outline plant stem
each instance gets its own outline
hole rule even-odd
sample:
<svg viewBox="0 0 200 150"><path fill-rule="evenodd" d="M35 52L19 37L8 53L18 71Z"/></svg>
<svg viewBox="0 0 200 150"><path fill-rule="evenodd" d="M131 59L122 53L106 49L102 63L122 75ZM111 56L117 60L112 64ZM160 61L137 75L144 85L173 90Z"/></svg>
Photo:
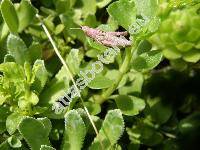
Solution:
<svg viewBox="0 0 200 150"><path fill-rule="evenodd" d="M101 104L108 99L109 96L115 91L123 77L129 69L129 68L132 58L135 48L135 46L134 46L130 49L131 48L126 48L125 53L126 53L125 56L124 60L119 70L120 73L117 79L116 78L116 82L109 88L100 95L101 96L96 97L95 101L100 104Z"/></svg>
<svg viewBox="0 0 200 150"><path fill-rule="evenodd" d="M67 71L71 79L73 84L78 92L80 99L82 103L84 109L93 127L96 134L99 139L101 146L102 150L103 149L103 145L100 137L99 135L98 137L99 133L91 117L87 108L84 104L84 102L82 98L79 90L76 84L72 74L68 66L65 61L62 57L54 41L49 32L47 28L43 22L40 18L38 14L36 16L39 20L41 24L41 25L45 32L48 38L54 49L54 50L59 58L63 65Z"/></svg>

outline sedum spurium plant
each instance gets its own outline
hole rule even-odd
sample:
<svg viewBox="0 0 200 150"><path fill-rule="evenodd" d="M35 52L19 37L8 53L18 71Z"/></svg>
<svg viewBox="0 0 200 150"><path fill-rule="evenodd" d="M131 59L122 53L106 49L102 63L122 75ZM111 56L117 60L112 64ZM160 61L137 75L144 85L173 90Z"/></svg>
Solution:
<svg viewBox="0 0 200 150"><path fill-rule="evenodd" d="M0 79L0 150L20 149L45 150L72 150L89 149L93 150L122 149L136 150L141 149L162 149L166 150L177 149L194 149L198 139L200 126L199 119L200 115L199 94L199 34L199 13L200 7L198 0L110 0L40 0L36 1L22 0L17 2L9 0L2 0L0 14L0 70L1 74ZM62 113L57 114L52 110L52 106L73 84L70 75L75 79L82 76L79 72L91 69L91 64L97 60L97 56L104 53L108 47L91 39L80 30L73 30L69 28L80 28L80 26L87 26L107 32L126 31L130 34L126 38L131 40L131 45L122 49L116 57L111 59L109 64L104 65L103 71L98 74L81 93L82 102L79 98L75 98L65 109ZM67 65L69 72L65 68L57 56L55 50L41 24L45 25L59 50L59 52ZM90 115L85 111L84 107L88 110ZM93 128L98 129L97 133Z"/></svg>

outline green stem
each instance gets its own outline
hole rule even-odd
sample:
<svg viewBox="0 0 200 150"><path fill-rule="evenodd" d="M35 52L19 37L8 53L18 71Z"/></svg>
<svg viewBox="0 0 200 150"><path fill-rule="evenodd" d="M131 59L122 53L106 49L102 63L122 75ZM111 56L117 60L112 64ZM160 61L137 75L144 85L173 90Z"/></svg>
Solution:
<svg viewBox="0 0 200 150"><path fill-rule="evenodd" d="M135 46L133 47L130 49L131 48L126 48L125 53L126 53L125 56L124 60L119 70L120 73L117 79L116 78L116 82L109 88L105 91L99 96L95 97L95 101L100 104L101 104L108 99L109 96L115 91L123 77L129 69L129 68L132 58L135 48Z"/></svg>

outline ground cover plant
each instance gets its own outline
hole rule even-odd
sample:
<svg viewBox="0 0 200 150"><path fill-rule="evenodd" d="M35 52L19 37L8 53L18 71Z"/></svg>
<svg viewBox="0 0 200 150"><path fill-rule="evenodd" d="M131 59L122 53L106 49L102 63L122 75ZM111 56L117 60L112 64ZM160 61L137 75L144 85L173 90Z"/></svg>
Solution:
<svg viewBox="0 0 200 150"><path fill-rule="evenodd" d="M0 150L56 150L116 150L194 150L199 150L198 140L200 137L200 62L200 0L31 0L1 0L0 9L0 117ZM106 59L109 63L103 63L103 70L96 75L80 93L80 97L76 97L60 112L56 114L54 105L73 85L72 79L84 78L82 72L90 70L100 55L104 54L113 44L120 46L115 40L126 41L125 47L121 45L119 53ZM109 37L104 36L95 40L95 36L91 38L81 30L81 26L87 26L108 33ZM129 33L122 36L112 36L114 31ZM61 57L57 56L56 46ZM62 58L67 66L63 66ZM52 45L51 37L55 45Z"/></svg>

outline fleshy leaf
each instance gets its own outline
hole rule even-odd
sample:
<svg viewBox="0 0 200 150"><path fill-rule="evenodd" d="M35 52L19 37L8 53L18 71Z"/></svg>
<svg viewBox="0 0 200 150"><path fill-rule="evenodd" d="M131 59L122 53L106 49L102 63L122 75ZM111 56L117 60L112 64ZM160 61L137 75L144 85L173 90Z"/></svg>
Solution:
<svg viewBox="0 0 200 150"><path fill-rule="evenodd" d="M5 38L9 33L9 29L6 23L4 21L0 26L0 40L6 39Z"/></svg>
<svg viewBox="0 0 200 150"><path fill-rule="evenodd" d="M99 132L99 137L96 137L93 142L90 148L90 150L101 150L102 148L101 146L103 146L103 150L104 149L108 149L110 148L115 144L116 144L120 137L123 133L124 129L124 123L122 115L120 110L116 109L117 110L110 110L107 114L104 121L102 126ZM100 141L101 139L102 145L100 143L99 139Z"/></svg>
<svg viewBox="0 0 200 150"><path fill-rule="evenodd" d="M156 98L152 99L148 99L147 102L149 106L146 111L147 115L149 115L152 120L157 122L158 123L162 124L166 122L170 117L172 114L172 107L171 109L170 105L163 104L163 103L159 98Z"/></svg>
<svg viewBox="0 0 200 150"><path fill-rule="evenodd" d="M9 28L11 32L17 32L19 24L19 23L16 11L14 6L10 0L3 0L1 3L1 12L4 19L4 20Z"/></svg>
<svg viewBox="0 0 200 150"><path fill-rule="evenodd" d="M178 130L179 129L181 133L186 135L187 134L191 134L193 132L198 131L198 130L200 126L199 120L200 116L200 113L199 112L195 112L197 113L194 113L181 120L178 126Z"/></svg>
<svg viewBox="0 0 200 150"><path fill-rule="evenodd" d="M119 95L116 99L117 100L115 100L118 107L122 112L125 115L131 116L139 114L141 110L143 110L145 108L145 104L144 100L134 96Z"/></svg>
<svg viewBox="0 0 200 150"><path fill-rule="evenodd" d="M4 62L15 62L15 61L14 57L10 54L6 54L4 58Z"/></svg>
<svg viewBox="0 0 200 150"><path fill-rule="evenodd" d="M97 75L89 84L88 87L92 89L102 89L110 87L114 82L111 80L101 75Z"/></svg>
<svg viewBox="0 0 200 150"><path fill-rule="evenodd" d="M24 116L22 114L14 112L15 113L13 113L7 117L6 123L6 127L9 134L13 134L17 129L20 122L23 118Z"/></svg>
<svg viewBox="0 0 200 150"><path fill-rule="evenodd" d="M9 116L10 112L8 107L6 107L0 106L0 122L5 122L7 117Z"/></svg>
<svg viewBox="0 0 200 150"><path fill-rule="evenodd" d="M56 101L67 92L67 90L69 86L69 80L66 75L67 73L66 69L63 66L57 74L56 74L55 78L52 79L48 85L47 83L47 88L46 88L42 91L40 95L40 99L42 99L41 104L52 104Z"/></svg>
<svg viewBox="0 0 200 150"><path fill-rule="evenodd" d="M27 48L24 42L17 36L13 34L10 34L8 37L7 44L7 48L10 54L14 57L16 62L22 65L23 65L26 60L28 59L27 56Z"/></svg>
<svg viewBox="0 0 200 150"><path fill-rule="evenodd" d="M15 136L10 136L12 137L9 137L7 141L8 141L9 145L13 148L20 148L22 145L21 141Z"/></svg>
<svg viewBox="0 0 200 150"><path fill-rule="evenodd" d="M0 149L2 150L6 150L10 149L10 147L7 141L5 141L0 144Z"/></svg>
<svg viewBox="0 0 200 150"><path fill-rule="evenodd" d="M132 65L133 69L137 70L138 71L146 71L154 68L155 67L161 62L162 58L162 52L159 50L154 50L156 51L152 51L145 53L144 53L140 55L134 60L133 59L133 63Z"/></svg>
<svg viewBox="0 0 200 150"><path fill-rule="evenodd" d="M35 76L34 81L32 85L32 88L38 92L39 93L41 92L45 85L48 79L49 75L49 74L46 69L44 63L44 61L42 60L36 60L33 66L33 69L32 69L34 76Z"/></svg>
<svg viewBox="0 0 200 150"><path fill-rule="evenodd" d="M199 50L192 50L183 54L184 55L183 58L185 61L195 63L199 61L200 59L200 55Z"/></svg>
<svg viewBox="0 0 200 150"><path fill-rule="evenodd" d="M37 12L37 10L31 5L30 1L26 0L22 0L20 3L20 5L17 11L19 13L17 13L19 20L19 26L18 31L20 32L30 24L34 17Z"/></svg>
<svg viewBox="0 0 200 150"><path fill-rule="evenodd" d="M110 16L112 16L118 23L120 25L126 29L127 30L128 30L130 25L135 21L136 17L136 12L135 5L134 1L120 0L116 2L115 2L110 5L109 6L107 10Z"/></svg>
<svg viewBox="0 0 200 150"><path fill-rule="evenodd" d="M28 48L28 52L29 58L31 63L34 63L37 59L41 59L42 55L42 49L40 44L38 43L32 43L30 47Z"/></svg>
<svg viewBox="0 0 200 150"><path fill-rule="evenodd" d="M48 118L44 117L46 118L37 118L37 120L39 120L44 126L45 130L43 131L46 131L47 136L50 132L52 128L51 122Z"/></svg>
<svg viewBox="0 0 200 150"><path fill-rule="evenodd" d="M145 123L142 122L140 123L139 124L135 126L135 125L131 128L127 128L127 132L129 136L129 138L132 142L136 144L141 144L139 143L144 144L150 146L152 146L160 144L164 138L163 135L154 128Z"/></svg>
<svg viewBox="0 0 200 150"><path fill-rule="evenodd" d="M50 143L48 137L48 132L46 128L45 129L45 124L44 124L38 120L30 117L27 117L23 119L19 125L19 131L23 136L26 141L31 148L33 150L39 150L41 146L41 145L45 145L50 146Z"/></svg>
<svg viewBox="0 0 200 150"><path fill-rule="evenodd" d="M89 14L94 15L96 11L96 0L82 0L83 4L83 8L82 9L84 18L85 16L86 18Z"/></svg>
<svg viewBox="0 0 200 150"><path fill-rule="evenodd" d="M107 48L107 47L89 38L87 38L87 40L91 47L96 49L100 51L101 52L106 50Z"/></svg>
<svg viewBox="0 0 200 150"><path fill-rule="evenodd" d="M137 9L137 12L138 14L146 16L150 18L150 17L154 17L156 15L157 11L156 11L158 8L158 1L156 0L135 0L136 5Z"/></svg>
<svg viewBox="0 0 200 150"><path fill-rule="evenodd" d="M83 144L83 141L86 134L86 128L84 123L82 119L79 114L78 114L76 110L71 110L66 114L65 121L65 129L63 141L63 145L62 149L64 150L68 149L69 150L80 150Z"/></svg>
<svg viewBox="0 0 200 150"><path fill-rule="evenodd" d="M152 47L152 44L146 40L143 40L143 41L139 43L137 51L137 54L140 55L143 53L150 51Z"/></svg>
<svg viewBox="0 0 200 150"><path fill-rule="evenodd" d="M89 102L84 102L84 103L91 115L95 115L100 113L101 112L101 108L99 104L88 101Z"/></svg>
<svg viewBox="0 0 200 150"><path fill-rule="evenodd" d="M141 93L144 80L144 77L142 73L131 72L133 73L128 73L129 78L132 82L132 83L129 87L128 85L128 89L127 92L125 92L126 90L127 89L123 90L119 90L119 93L122 95L127 95L129 93L133 93L137 94ZM125 86L126 87L122 87L122 89L127 87ZM125 93L121 92L124 91Z"/></svg>
<svg viewBox="0 0 200 150"><path fill-rule="evenodd" d="M81 62L82 58L82 54L81 56L79 49L71 49L71 50L66 59L66 63L67 62L70 69L73 74L77 74L79 71L79 66Z"/></svg>
<svg viewBox="0 0 200 150"><path fill-rule="evenodd" d="M97 6L100 8L102 8L109 4L112 0L101 0L97 2Z"/></svg>
<svg viewBox="0 0 200 150"><path fill-rule="evenodd" d="M53 147L45 145L42 145L40 149L41 150L57 150L53 148Z"/></svg>
<svg viewBox="0 0 200 150"><path fill-rule="evenodd" d="M24 80L25 76L23 69L21 66L13 62L8 62L0 64L0 71L3 72L5 78L9 79L11 81L17 81Z"/></svg>

